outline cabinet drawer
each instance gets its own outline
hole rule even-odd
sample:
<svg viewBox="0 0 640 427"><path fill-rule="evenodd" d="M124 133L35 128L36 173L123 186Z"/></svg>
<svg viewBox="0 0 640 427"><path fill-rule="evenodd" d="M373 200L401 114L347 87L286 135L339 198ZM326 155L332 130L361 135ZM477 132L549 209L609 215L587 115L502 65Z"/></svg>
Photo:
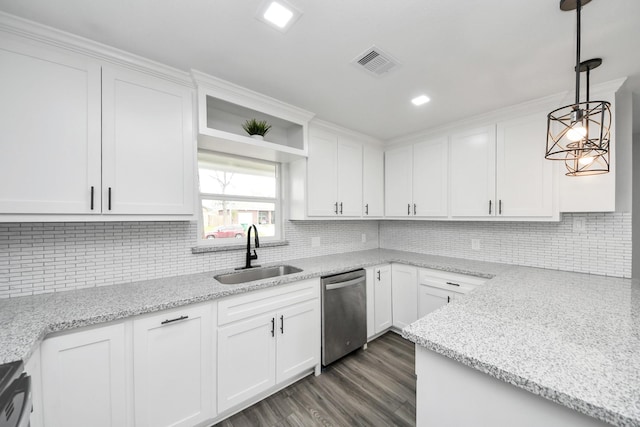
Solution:
<svg viewBox="0 0 640 427"><path fill-rule="evenodd" d="M218 304L218 324L221 325L276 310L282 307L320 297L319 296L319 279L311 279L287 285L230 297L220 300Z"/></svg>
<svg viewBox="0 0 640 427"><path fill-rule="evenodd" d="M445 272L437 270L425 269L420 269L419 274L419 284L429 286L459 293L466 293L485 283L488 279L479 277L461 274Z"/></svg>

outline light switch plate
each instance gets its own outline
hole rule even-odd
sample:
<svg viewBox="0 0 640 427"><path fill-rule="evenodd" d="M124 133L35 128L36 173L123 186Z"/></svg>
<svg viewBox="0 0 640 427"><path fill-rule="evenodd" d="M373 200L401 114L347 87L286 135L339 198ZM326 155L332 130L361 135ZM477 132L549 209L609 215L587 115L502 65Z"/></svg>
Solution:
<svg viewBox="0 0 640 427"><path fill-rule="evenodd" d="M314 247L319 247L320 245L320 237L312 237L311 240L311 246Z"/></svg>
<svg viewBox="0 0 640 427"><path fill-rule="evenodd" d="M362 233L362 239L361 237L362 243L366 243L367 239L367 237L365 233Z"/></svg>
<svg viewBox="0 0 640 427"><path fill-rule="evenodd" d="M471 239L472 246L472 250L480 250L480 239Z"/></svg>

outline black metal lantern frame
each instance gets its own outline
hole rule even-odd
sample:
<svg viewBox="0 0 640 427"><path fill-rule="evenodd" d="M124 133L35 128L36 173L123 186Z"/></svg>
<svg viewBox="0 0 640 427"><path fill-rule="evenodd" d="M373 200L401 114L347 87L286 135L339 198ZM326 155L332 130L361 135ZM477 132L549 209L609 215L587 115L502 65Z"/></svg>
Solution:
<svg viewBox="0 0 640 427"><path fill-rule="evenodd" d="M592 0L561 0L560 5L561 10L567 11L576 9L577 13L577 38L575 71L576 75L575 103L555 110L548 114L546 158L552 160L561 160L565 162L568 176L596 175L609 172L610 146L610 131L612 119L610 103L605 101L589 101L590 71L601 65L603 59L597 58L580 62L581 23L580 14L582 5L588 4ZM586 72L586 102L580 102L580 72Z"/></svg>

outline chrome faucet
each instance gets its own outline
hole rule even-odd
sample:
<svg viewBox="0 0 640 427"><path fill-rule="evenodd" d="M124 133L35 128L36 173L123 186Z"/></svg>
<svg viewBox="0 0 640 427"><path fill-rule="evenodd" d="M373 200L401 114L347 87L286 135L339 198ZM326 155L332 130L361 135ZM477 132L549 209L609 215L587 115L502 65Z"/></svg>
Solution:
<svg viewBox="0 0 640 427"><path fill-rule="evenodd" d="M256 227L253 223L248 229L247 234L247 242L246 263L244 269L247 269L255 267L259 267L259 265L252 266L251 263L252 260L256 260L258 257L255 248L259 248L259 241L258 232ZM251 252L251 232L253 228L254 234L254 246L253 255Z"/></svg>

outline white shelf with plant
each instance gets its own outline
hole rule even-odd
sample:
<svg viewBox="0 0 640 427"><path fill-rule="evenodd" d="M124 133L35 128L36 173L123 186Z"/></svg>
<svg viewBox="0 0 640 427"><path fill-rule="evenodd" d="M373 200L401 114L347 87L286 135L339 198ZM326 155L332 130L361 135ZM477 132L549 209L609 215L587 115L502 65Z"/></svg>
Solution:
<svg viewBox="0 0 640 427"><path fill-rule="evenodd" d="M198 146L203 149L275 161L287 162L307 156L307 126L314 114L250 90L196 71L191 71L198 88L198 112L199 124ZM252 134L262 135L263 139L252 137Z"/></svg>

